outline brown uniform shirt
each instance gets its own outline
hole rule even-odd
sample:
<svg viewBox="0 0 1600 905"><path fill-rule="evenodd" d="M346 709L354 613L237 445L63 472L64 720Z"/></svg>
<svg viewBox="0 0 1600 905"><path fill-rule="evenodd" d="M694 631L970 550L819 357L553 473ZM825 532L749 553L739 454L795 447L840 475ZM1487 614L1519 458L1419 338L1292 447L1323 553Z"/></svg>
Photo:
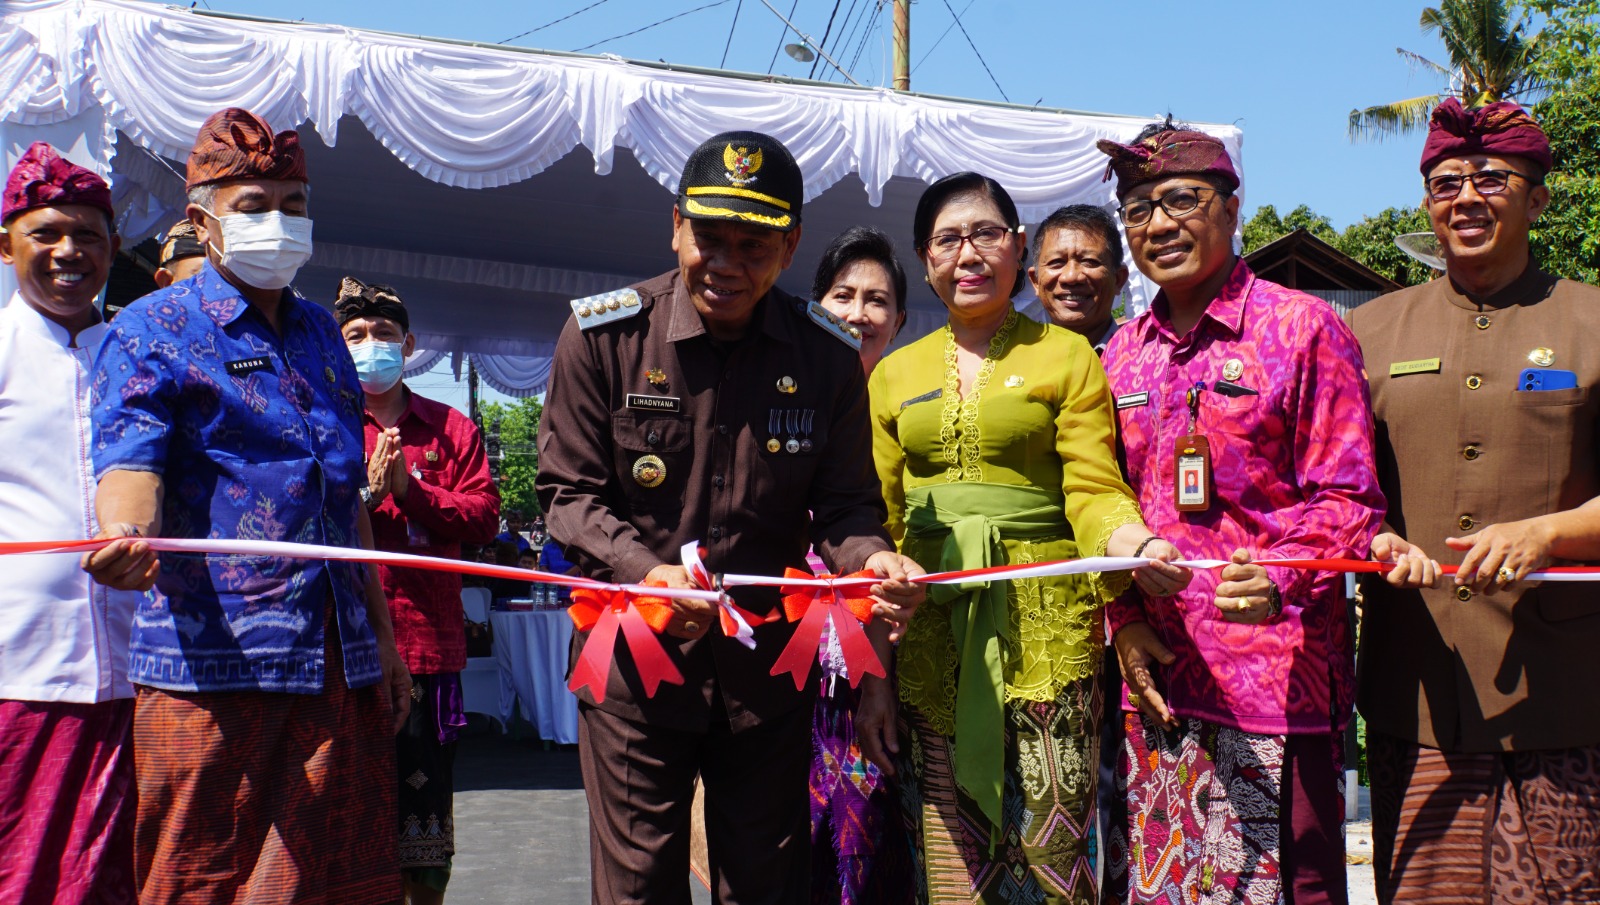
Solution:
<svg viewBox="0 0 1600 905"><path fill-rule="evenodd" d="M675 271L635 286L643 304L636 315L583 330L570 319L559 339L540 429L538 492L550 532L586 577L636 583L659 564L680 564L681 545L699 540L711 571L781 576L786 566L804 569L810 544L836 573L858 570L872 553L894 549L883 526L886 510L872 460L866 389L858 352L809 320L804 303L776 288L759 304L749 336L731 347L713 343ZM798 693L789 675L770 676L771 666L793 632L793 624L781 621L756 628L753 652L715 629L697 642L660 636L687 683L663 686L646 699L626 647L620 640L602 709L636 721L697 731L707 726L718 694L735 731L812 702L816 679ZM775 589L746 589L734 593L741 604L761 614L779 605ZM664 465L664 481L652 487L635 478L635 465L649 455ZM804 445L797 453L786 450L790 438ZM593 705L587 688L579 696Z"/></svg>
<svg viewBox="0 0 1600 905"><path fill-rule="evenodd" d="M1474 301L1443 279L1390 294L1356 309L1351 320L1364 352L1378 432L1379 478L1389 503L1388 526L1442 563L1459 564L1464 554L1445 547L1444 540L1489 526L1578 507L1600 491L1595 424L1600 414L1600 289L1552 277L1531 266L1515 283L1490 298ZM1576 747L1600 742L1600 590L1588 583L1551 583L1476 596L1451 584L1423 591L1396 591L1380 580L1364 583L1363 627L1359 650L1358 707L1370 724L1385 733L1446 750L1480 752ZM1548 350L1550 367L1576 373L1577 388L1521 392L1517 382L1535 350Z"/></svg>

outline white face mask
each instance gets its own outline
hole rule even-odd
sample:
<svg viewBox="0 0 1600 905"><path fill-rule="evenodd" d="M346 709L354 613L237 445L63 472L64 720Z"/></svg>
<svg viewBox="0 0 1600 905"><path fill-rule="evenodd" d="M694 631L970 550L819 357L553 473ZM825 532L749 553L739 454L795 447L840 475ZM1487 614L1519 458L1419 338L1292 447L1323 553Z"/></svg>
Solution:
<svg viewBox="0 0 1600 905"><path fill-rule="evenodd" d="M262 213L240 213L218 216L211 214L220 224L224 248L218 252L221 266L249 286L269 290L287 287L312 254L312 222L308 217L292 216L274 211Z"/></svg>

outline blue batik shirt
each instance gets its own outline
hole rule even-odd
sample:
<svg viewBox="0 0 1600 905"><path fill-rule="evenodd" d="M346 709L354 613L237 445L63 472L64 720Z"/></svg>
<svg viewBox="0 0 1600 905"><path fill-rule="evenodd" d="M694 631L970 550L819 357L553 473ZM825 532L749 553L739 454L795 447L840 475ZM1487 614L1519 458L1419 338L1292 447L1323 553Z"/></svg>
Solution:
<svg viewBox="0 0 1600 905"><path fill-rule="evenodd" d="M113 470L152 472L163 477L162 537L265 540L357 547L358 494L365 483L361 390L350 354L329 312L288 290L284 293L281 336L208 262L197 276L141 298L117 315L98 354L92 390L93 456L97 480ZM210 556L162 553L160 578L136 610L130 645L131 682L177 691L251 691L318 693L324 685L326 601L334 600L348 687L375 684L381 675L376 638L366 616L364 566L248 555Z"/></svg>

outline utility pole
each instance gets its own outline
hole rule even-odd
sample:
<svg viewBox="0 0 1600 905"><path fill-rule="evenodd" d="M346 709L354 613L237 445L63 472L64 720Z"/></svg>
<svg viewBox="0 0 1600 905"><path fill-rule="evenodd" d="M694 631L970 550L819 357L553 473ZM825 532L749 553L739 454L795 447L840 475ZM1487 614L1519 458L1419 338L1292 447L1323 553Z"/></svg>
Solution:
<svg viewBox="0 0 1600 905"><path fill-rule="evenodd" d="M899 91L910 91L910 67L909 58L910 38L909 34L910 0L891 0L894 4L893 25L893 89Z"/></svg>
<svg viewBox="0 0 1600 905"><path fill-rule="evenodd" d="M469 418L482 429L479 393L479 382L477 373L471 357L468 356L468 371L467 378L469 401Z"/></svg>

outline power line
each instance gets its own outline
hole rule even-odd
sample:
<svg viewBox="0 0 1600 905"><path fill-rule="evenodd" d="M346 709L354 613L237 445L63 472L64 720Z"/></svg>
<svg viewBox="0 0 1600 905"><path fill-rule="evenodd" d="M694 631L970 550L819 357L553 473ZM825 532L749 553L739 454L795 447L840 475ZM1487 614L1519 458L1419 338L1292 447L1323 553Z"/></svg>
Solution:
<svg viewBox="0 0 1600 905"><path fill-rule="evenodd" d="M949 0L942 1L955 20L956 25L961 32L993 83L1005 101L1009 102L1009 98L990 69L986 61L966 30L959 17L950 5Z"/></svg>
<svg viewBox="0 0 1600 905"><path fill-rule="evenodd" d="M856 71L860 59L865 48L870 41L884 6L880 4L876 5L867 23L850 65L850 71Z"/></svg>
<svg viewBox="0 0 1600 905"><path fill-rule="evenodd" d="M784 38L787 37L788 31L787 22L781 33L766 74L771 74L775 65L776 60L778 53L782 50L784 43ZM791 20L797 8L799 0L794 0L789 17Z"/></svg>
<svg viewBox="0 0 1600 905"><path fill-rule="evenodd" d="M567 15L496 43L506 44L565 21L605 3L609 0L597 0L595 2Z"/></svg>
<svg viewBox="0 0 1600 905"><path fill-rule="evenodd" d="M819 49L825 46L832 32L832 27L841 4L841 0L835 0L835 4L825 27L824 33L818 44ZM817 67L821 61L821 57L819 56L812 61L812 67L808 74L808 79L814 79Z"/></svg>
<svg viewBox="0 0 1600 905"><path fill-rule="evenodd" d="M852 20L858 5L858 0L851 0L851 6L847 9L845 18L840 29L841 38L836 43L836 48L848 48L854 36L852 28ZM858 18L855 22L855 27L859 27L861 22ZM824 77L828 78L828 73L824 70Z"/></svg>
<svg viewBox="0 0 1600 905"><path fill-rule="evenodd" d="M912 74L930 57L933 52L950 32L956 27L957 19L953 18L952 21L941 34L937 40L932 44L918 61L912 68ZM975 0L969 0L967 6L960 12L963 16L972 6Z"/></svg>
<svg viewBox="0 0 1600 905"><path fill-rule="evenodd" d="M612 41L631 36L697 12L723 5L732 0L714 0L714 2L708 3L658 21L631 31L609 37L574 50L575 53L591 49Z"/></svg>
<svg viewBox="0 0 1600 905"><path fill-rule="evenodd" d="M736 29L742 5L742 0L738 0L735 12L719 67L719 69L726 67L726 62L732 38Z"/></svg>

